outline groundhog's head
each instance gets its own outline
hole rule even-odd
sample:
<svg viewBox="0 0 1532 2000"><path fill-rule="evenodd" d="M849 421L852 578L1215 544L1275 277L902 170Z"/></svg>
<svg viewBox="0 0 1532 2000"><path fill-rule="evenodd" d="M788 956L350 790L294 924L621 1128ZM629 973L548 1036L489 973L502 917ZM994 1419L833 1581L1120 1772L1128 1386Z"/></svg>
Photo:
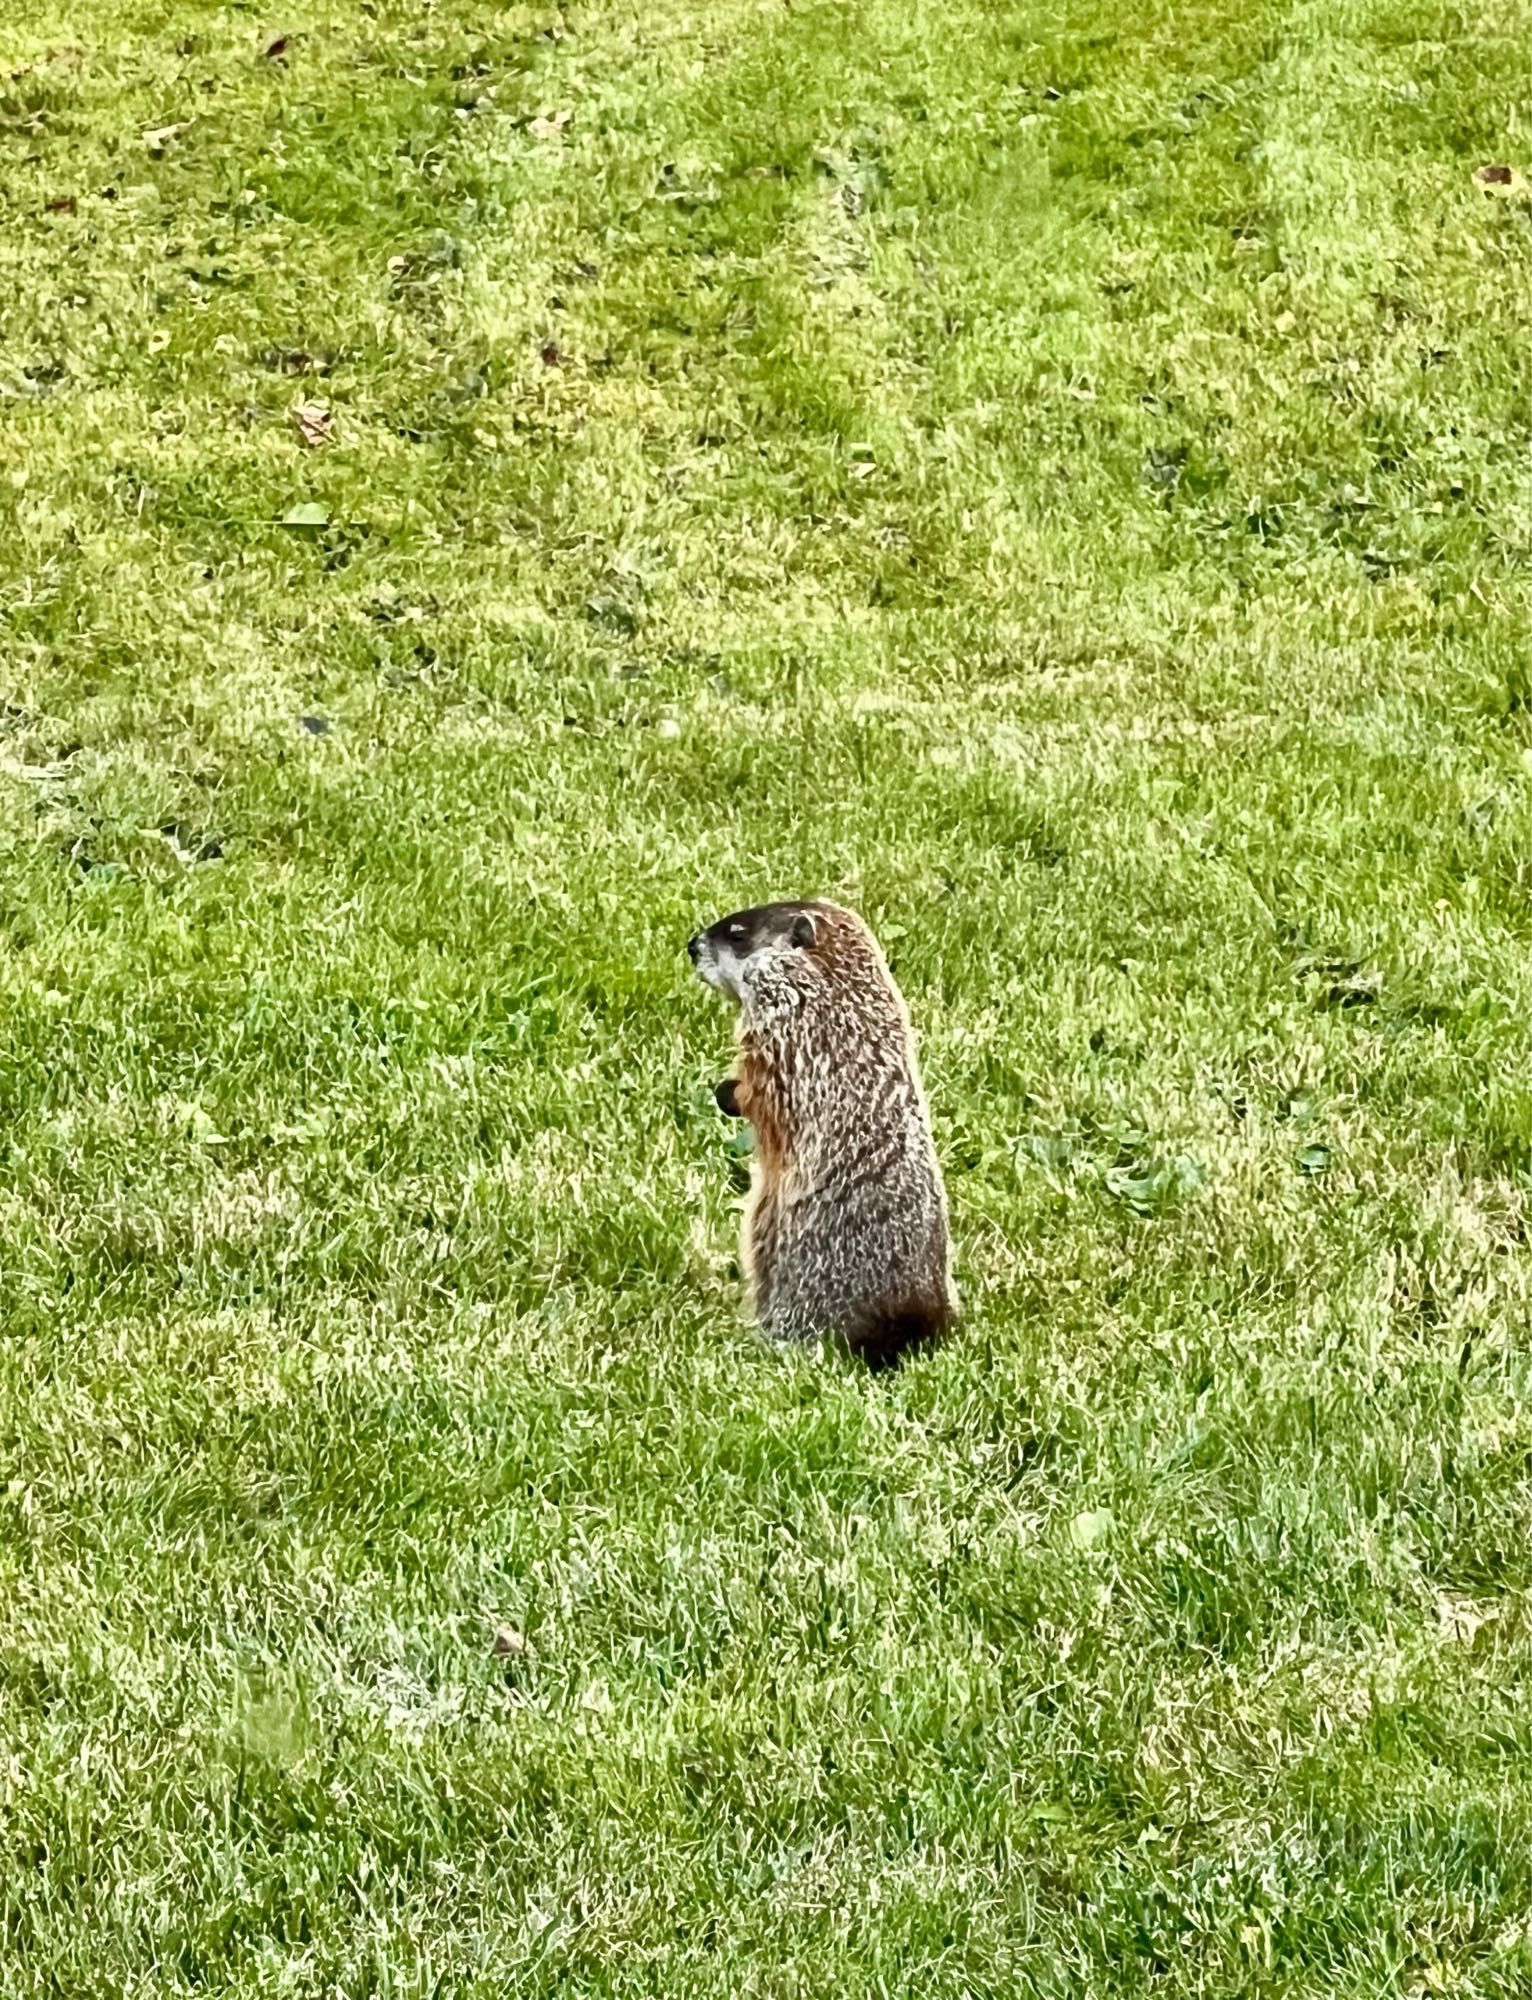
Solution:
<svg viewBox="0 0 1532 2000"><path fill-rule="evenodd" d="M721 919L689 940L688 952L702 979L749 1009L813 979L816 956L821 955L833 932L856 920L833 906L818 902L782 902L740 911Z"/></svg>

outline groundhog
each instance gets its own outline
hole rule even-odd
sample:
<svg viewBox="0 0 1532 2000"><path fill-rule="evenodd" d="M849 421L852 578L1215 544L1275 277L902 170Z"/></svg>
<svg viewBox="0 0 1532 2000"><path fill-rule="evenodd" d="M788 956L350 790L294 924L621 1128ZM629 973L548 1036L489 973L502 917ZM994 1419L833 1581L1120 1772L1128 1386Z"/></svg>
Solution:
<svg viewBox="0 0 1532 2000"><path fill-rule="evenodd" d="M769 904L728 916L690 939L688 952L701 978L739 1003L737 1074L717 1087L722 1111L748 1120L755 1136L752 1184L743 1222L741 1261L757 1315L768 1335L788 1341L838 1334L873 1367L884 1367L943 1332L955 1315L946 1202L905 1006L875 939L859 918L834 904L818 901Z"/></svg>

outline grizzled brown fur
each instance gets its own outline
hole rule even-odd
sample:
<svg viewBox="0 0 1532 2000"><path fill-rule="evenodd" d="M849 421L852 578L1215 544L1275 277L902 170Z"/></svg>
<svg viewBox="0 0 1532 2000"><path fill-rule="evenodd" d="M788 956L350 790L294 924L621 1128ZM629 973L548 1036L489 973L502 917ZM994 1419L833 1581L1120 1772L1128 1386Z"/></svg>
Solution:
<svg viewBox="0 0 1532 2000"><path fill-rule="evenodd" d="M717 1088L721 1109L750 1121L755 1142L752 1184L743 1226L742 1261L762 1325L776 1339L801 1339L837 1332L876 1366L941 1333L957 1309L950 1276L946 1202L905 1006L876 942L859 917L829 902L771 904L726 917L692 939L688 948L701 977L740 1003L737 1074Z"/></svg>

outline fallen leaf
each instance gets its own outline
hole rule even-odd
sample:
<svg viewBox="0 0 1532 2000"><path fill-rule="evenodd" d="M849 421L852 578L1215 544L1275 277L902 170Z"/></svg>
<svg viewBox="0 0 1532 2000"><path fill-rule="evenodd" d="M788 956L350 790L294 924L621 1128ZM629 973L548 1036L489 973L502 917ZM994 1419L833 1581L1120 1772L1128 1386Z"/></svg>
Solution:
<svg viewBox="0 0 1532 2000"><path fill-rule="evenodd" d="M198 1102L183 1100L180 1107L187 1119L186 1128L189 1136L196 1142L216 1147L228 1144L229 1139L219 1131L215 1122L204 1106Z"/></svg>
<svg viewBox="0 0 1532 2000"><path fill-rule="evenodd" d="M519 1657L526 1651L526 1642L524 1636L514 1627L503 1622L495 1632L492 1649L495 1656L507 1658Z"/></svg>
<svg viewBox="0 0 1532 2000"><path fill-rule="evenodd" d="M550 340L542 345L540 352L540 359L545 366L556 367L562 365L563 356L556 342Z"/></svg>
<svg viewBox="0 0 1532 2000"><path fill-rule="evenodd" d="M265 57L273 61L280 61L284 59L288 46L288 38L285 34L277 37L268 43L264 50Z"/></svg>
<svg viewBox="0 0 1532 2000"><path fill-rule="evenodd" d="M46 212L55 213L73 214L77 212L78 203L75 195L63 195L48 200L45 205Z"/></svg>
<svg viewBox="0 0 1532 2000"><path fill-rule="evenodd" d="M332 433L332 415L327 407L311 402L303 402L293 406L292 415L295 425L304 443L311 447L317 447L329 441Z"/></svg>
<svg viewBox="0 0 1532 2000"><path fill-rule="evenodd" d="M1483 165L1474 171L1473 179L1484 190L1504 197L1522 194L1526 189L1526 182L1520 171L1511 165Z"/></svg>
<svg viewBox="0 0 1532 2000"><path fill-rule="evenodd" d="M1477 1603L1467 1596L1444 1594L1437 1599L1435 1606L1439 1636L1442 1641L1470 1644L1481 1627L1496 1620L1500 1616L1498 1604L1481 1601Z"/></svg>
<svg viewBox="0 0 1532 2000"><path fill-rule="evenodd" d="M223 850L220 842L215 839L204 839L184 823L173 821L161 825L159 832L174 852L184 861L208 862L222 857Z"/></svg>
<svg viewBox="0 0 1532 2000"><path fill-rule="evenodd" d="M528 121L526 128L530 135L541 140L560 137L571 121L573 113L567 108L556 111L546 111Z"/></svg>
<svg viewBox="0 0 1532 2000"><path fill-rule="evenodd" d="M152 155L158 156L163 154L171 142L189 130L192 121L186 120L147 130L143 134L144 145Z"/></svg>
<svg viewBox="0 0 1532 2000"><path fill-rule="evenodd" d="M321 529L328 526L330 518L327 509L318 501L305 501L294 505L282 516L281 525L291 528L306 529Z"/></svg>
<svg viewBox="0 0 1532 2000"><path fill-rule="evenodd" d="M1108 1539L1115 1525L1114 1515L1110 1509L1085 1510L1074 1517L1069 1526L1070 1539L1076 1547L1086 1550L1098 1547Z"/></svg>
<svg viewBox="0 0 1532 2000"><path fill-rule="evenodd" d="M1126 1203L1134 1212L1147 1219L1163 1213L1180 1199L1196 1193L1207 1181L1206 1170L1192 1156L1181 1154L1166 1160L1142 1159L1106 1168L1103 1178L1108 1192Z"/></svg>

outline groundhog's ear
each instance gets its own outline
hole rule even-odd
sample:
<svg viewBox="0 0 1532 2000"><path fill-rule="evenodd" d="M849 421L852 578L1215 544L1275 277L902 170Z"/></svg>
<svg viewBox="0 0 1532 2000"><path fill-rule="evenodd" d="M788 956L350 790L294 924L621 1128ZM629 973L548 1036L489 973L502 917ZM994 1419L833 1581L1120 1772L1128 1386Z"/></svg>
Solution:
<svg viewBox="0 0 1532 2000"><path fill-rule="evenodd" d="M816 927L814 917L805 911L797 914L794 919L789 934L790 941L794 946L806 949L811 948L816 940Z"/></svg>

